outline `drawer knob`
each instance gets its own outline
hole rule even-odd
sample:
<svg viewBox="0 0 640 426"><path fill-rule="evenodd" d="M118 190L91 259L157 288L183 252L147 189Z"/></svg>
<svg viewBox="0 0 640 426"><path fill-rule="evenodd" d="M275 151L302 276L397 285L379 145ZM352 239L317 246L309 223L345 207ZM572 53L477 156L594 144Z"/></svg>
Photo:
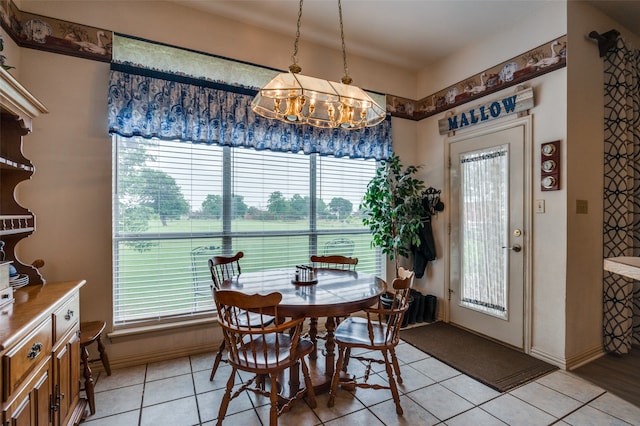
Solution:
<svg viewBox="0 0 640 426"><path fill-rule="evenodd" d="M69 309L66 314L64 318L68 321L69 320L73 317L74 313L74 311L70 309Z"/></svg>
<svg viewBox="0 0 640 426"><path fill-rule="evenodd" d="M39 354L42 348L42 343L37 342L33 344L32 348L28 353L27 355L28 359L32 360L36 358Z"/></svg>

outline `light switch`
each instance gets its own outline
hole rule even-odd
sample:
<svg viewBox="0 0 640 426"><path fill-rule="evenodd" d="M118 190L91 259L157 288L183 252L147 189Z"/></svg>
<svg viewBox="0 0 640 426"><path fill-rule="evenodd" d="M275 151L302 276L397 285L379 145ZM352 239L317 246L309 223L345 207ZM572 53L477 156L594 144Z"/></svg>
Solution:
<svg viewBox="0 0 640 426"><path fill-rule="evenodd" d="M544 199L540 199L535 201L535 212L538 213L545 213L545 201Z"/></svg>

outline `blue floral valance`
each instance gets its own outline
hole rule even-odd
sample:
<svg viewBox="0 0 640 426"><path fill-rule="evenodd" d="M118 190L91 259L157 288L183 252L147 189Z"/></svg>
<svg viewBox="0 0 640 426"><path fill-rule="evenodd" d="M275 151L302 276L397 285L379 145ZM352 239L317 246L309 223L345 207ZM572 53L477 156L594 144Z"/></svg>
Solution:
<svg viewBox="0 0 640 426"><path fill-rule="evenodd" d="M128 137L136 136L199 143L213 144L296 153L302 151L306 154L316 153L341 157L372 159L387 159L392 153L390 117L379 125L359 130L321 129L305 125L290 124L261 117L251 111L250 104L257 90L146 69L112 62L110 75L108 103L108 118L109 132Z"/></svg>

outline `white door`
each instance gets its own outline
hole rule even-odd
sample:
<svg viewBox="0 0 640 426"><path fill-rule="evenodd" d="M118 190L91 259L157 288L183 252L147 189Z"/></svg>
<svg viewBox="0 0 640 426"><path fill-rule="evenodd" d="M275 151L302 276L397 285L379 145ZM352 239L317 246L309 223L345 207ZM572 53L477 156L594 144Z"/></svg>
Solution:
<svg viewBox="0 0 640 426"><path fill-rule="evenodd" d="M497 130L451 138L449 148L451 165L450 169L451 219L450 252L451 257L449 290L450 298L450 322L519 348L524 348L525 300L525 267L526 255L525 203L524 191L525 185L525 146L527 126L521 123L514 126L506 126Z"/></svg>

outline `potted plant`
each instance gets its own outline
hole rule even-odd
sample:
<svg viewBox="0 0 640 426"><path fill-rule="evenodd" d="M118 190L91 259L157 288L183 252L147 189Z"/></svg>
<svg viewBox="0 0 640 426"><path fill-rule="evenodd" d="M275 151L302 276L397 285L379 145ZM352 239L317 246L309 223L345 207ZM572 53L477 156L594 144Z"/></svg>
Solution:
<svg viewBox="0 0 640 426"><path fill-rule="evenodd" d="M422 200L422 192L425 186L423 181L414 177L420 168L416 166L404 167L397 155L393 154L390 158L382 162L375 175L369 183L361 205L363 213L363 223L369 226L373 236L373 246L380 247L382 252L395 262L395 270L397 275L399 256L408 257L411 245L420 246L419 231L421 220L425 213Z"/></svg>

